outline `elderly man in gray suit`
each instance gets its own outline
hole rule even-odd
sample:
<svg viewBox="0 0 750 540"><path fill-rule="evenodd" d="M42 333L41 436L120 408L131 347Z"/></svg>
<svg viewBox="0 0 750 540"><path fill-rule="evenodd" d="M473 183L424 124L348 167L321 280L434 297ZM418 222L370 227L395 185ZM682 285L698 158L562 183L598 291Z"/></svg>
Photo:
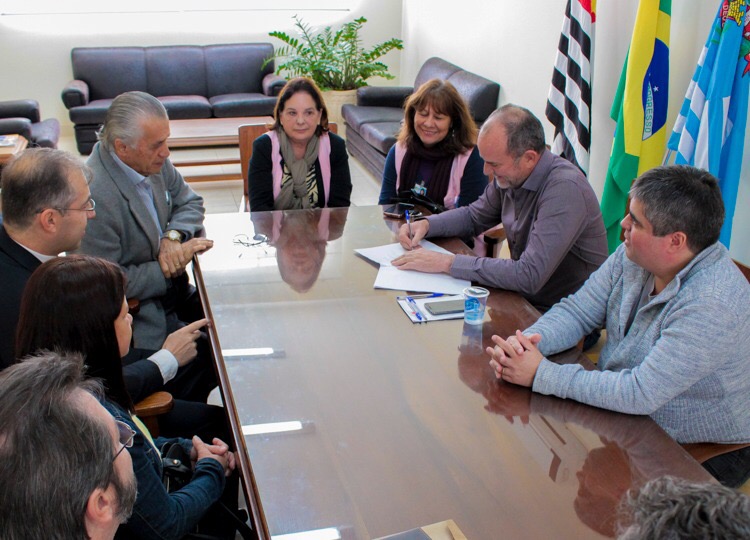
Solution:
<svg viewBox="0 0 750 540"><path fill-rule="evenodd" d="M97 142L87 163L94 173L94 178L90 185L91 193L97 202L98 219L89 223L80 251L107 259L121 265L127 276L127 296L140 302L133 323L134 346L140 349L159 349L168 334L186 324L204 318L195 288L188 283L185 268L195 254L210 249L212 240L196 236L201 232L204 215L203 199L191 189L168 159L170 153L166 143L170 133L167 113L163 105L151 95L141 92L128 92L116 97L109 109ZM205 339L199 341L199 362L201 366L192 384L197 385L193 398L203 400L216 384ZM163 367L176 373L177 365Z"/></svg>

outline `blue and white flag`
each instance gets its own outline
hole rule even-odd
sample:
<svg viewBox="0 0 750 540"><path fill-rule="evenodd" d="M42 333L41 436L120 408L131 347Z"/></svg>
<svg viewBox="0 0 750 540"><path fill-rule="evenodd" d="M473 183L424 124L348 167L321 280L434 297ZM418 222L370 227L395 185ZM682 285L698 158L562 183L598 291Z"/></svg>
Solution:
<svg viewBox="0 0 750 540"><path fill-rule="evenodd" d="M688 88L685 99L667 147L676 152L675 163L692 165L707 170L719 179L725 206L726 215L720 238L724 246L729 246L742 162L745 131L748 111L748 91L750 87L750 17L747 0L722 0L715 20L706 43L701 53L696 70Z"/></svg>

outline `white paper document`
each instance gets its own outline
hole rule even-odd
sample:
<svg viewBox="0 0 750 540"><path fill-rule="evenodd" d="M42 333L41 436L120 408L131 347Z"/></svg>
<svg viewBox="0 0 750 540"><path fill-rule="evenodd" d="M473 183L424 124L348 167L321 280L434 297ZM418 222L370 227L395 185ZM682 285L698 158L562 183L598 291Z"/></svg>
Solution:
<svg viewBox="0 0 750 540"><path fill-rule="evenodd" d="M406 250L398 243L381 246L354 250L360 255L379 264L380 268L373 287L396 290L450 294L462 294L463 289L471 285L470 281L454 278L445 274L435 274L404 270L400 270L391 265L392 260L404 254ZM422 248L442 253L450 254L450 252L428 241L421 241Z"/></svg>

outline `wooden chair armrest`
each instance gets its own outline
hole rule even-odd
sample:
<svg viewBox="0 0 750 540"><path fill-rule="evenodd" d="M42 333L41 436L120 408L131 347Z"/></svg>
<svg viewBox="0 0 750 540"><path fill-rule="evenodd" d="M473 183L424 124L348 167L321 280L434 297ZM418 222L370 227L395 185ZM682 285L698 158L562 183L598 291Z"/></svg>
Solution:
<svg viewBox="0 0 750 540"><path fill-rule="evenodd" d="M735 263L738 268L742 273L749 282L750 280L750 267L747 266L743 264L736 260L734 260Z"/></svg>
<svg viewBox="0 0 750 540"><path fill-rule="evenodd" d="M172 396L170 393L163 391L159 391L152 394L139 402L135 406L136 415L142 419L148 417L160 415L171 411L174 405L174 401Z"/></svg>
<svg viewBox="0 0 750 540"><path fill-rule="evenodd" d="M139 312L140 307L140 303L139 299L135 298L128 298L127 301L128 309L130 314L134 316L135 315Z"/></svg>
<svg viewBox="0 0 750 540"><path fill-rule="evenodd" d="M686 443L681 445L694 459L700 463L702 463L714 457L750 446L750 443L727 444L717 443Z"/></svg>
<svg viewBox="0 0 750 540"><path fill-rule="evenodd" d="M506 240L506 234L502 222L496 226L484 232L484 238L490 238L498 242Z"/></svg>
<svg viewBox="0 0 750 540"><path fill-rule="evenodd" d="M482 253L481 243L475 247L475 253L479 256L491 257L492 258L497 256L503 241L506 240L506 234L502 223L500 223L486 231L479 237L477 237L477 241L481 240L484 245L484 252Z"/></svg>

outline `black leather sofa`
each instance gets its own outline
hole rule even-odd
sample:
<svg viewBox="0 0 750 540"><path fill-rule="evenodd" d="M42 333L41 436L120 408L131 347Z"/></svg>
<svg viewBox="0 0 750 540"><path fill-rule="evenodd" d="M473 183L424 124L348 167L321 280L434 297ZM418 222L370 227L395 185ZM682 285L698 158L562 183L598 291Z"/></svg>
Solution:
<svg viewBox="0 0 750 540"><path fill-rule="evenodd" d="M113 99L122 92L139 90L149 93L160 99L167 109L170 119L195 119L271 115L276 102L276 97L286 81L275 74L273 61L261 68L265 59L273 55L273 46L269 43L240 43L196 46L74 48L71 53L74 80L62 90L62 99L74 124L78 150L83 154L89 154L96 141L96 134Z"/></svg>
<svg viewBox="0 0 750 540"><path fill-rule="evenodd" d="M403 117L403 105L407 97L417 88L430 79L437 78L450 81L466 101L476 122L480 125L497 106L500 85L439 58L433 57L424 62L418 73L413 87L362 87L357 90L357 105L347 104L341 108L346 127L347 147L351 155L355 157L378 179L382 178L386 155L395 142L395 137L400 127Z"/></svg>
<svg viewBox="0 0 750 540"><path fill-rule="evenodd" d="M30 146L57 148L60 132L60 125L57 119L53 118L42 120L38 101L30 99L0 102L0 135L19 134L28 140Z"/></svg>

